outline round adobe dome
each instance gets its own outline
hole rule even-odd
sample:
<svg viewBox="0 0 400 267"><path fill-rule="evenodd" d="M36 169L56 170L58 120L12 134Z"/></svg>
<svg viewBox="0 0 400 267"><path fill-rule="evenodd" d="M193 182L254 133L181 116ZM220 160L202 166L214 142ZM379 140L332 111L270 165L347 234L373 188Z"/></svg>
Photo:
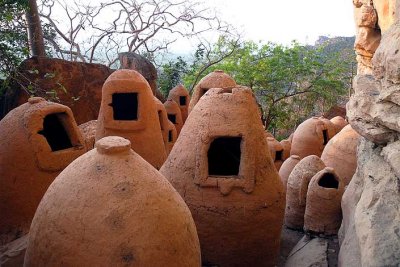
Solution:
<svg viewBox="0 0 400 267"><path fill-rule="evenodd" d="M293 169L300 161L300 157L296 155L293 155L284 161L279 171L279 174L284 187L286 192L288 179Z"/></svg>
<svg viewBox="0 0 400 267"><path fill-rule="evenodd" d="M202 96L210 89L213 88L220 88L227 89L235 87L237 85L233 78L221 70L216 70L203 77L194 88L189 106L189 114L193 109L194 107Z"/></svg>
<svg viewBox="0 0 400 267"><path fill-rule="evenodd" d="M297 155L301 158L311 155L315 155L320 157L325 146L328 142L335 134L335 130L332 123L328 120L320 117L313 117L306 120L298 126L293 135L291 146L291 155Z"/></svg>
<svg viewBox="0 0 400 267"><path fill-rule="evenodd" d="M177 85L177 86L170 90L168 97L168 99L171 99L175 101L178 105L181 111L182 119L182 120L184 124L186 120L188 115L188 111L190 100L189 92L187 90L182 84Z"/></svg>
<svg viewBox="0 0 400 267"><path fill-rule="evenodd" d="M197 227L202 251L203 264L223 266L274 266L279 252L280 234L282 225L284 205L284 191L270 154L262 123L259 118L257 105L251 90L245 87L235 87L229 92L220 88L213 88L202 97L189 116L166 162L160 170L182 196L191 210Z"/></svg>
<svg viewBox="0 0 400 267"><path fill-rule="evenodd" d="M167 262L169 266L200 266L200 248L195 226L189 210L182 199L166 179L153 167L131 149L129 140L120 137L110 136L96 142L96 148L81 156L68 166L54 181L49 188L39 206L31 226L28 246L25 257L25 266L125 266L129 265L142 266L163 266Z"/></svg>
<svg viewBox="0 0 400 267"><path fill-rule="evenodd" d="M306 207L304 215L304 230L308 232L317 233L322 233L326 235L332 235L337 234L338 231L342 222L341 199L344 192L344 184L332 168L327 167L314 175L308 187L306 203Z"/></svg>
<svg viewBox="0 0 400 267"><path fill-rule="evenodd" d="M360 135L350 126L352 125L347 125L336 135L329 141L324 150L321 156L321 160L327 165L325 166L332 167L343 182L345 186L349 184L356 170L357 166L357 146L360 139Z"/></svg>
<svg viewBox="0 0 400 267"><path fill-rule="evenodd" d="M330 121L334 124L336 131L336 133L339 133L347 124L348 126L348 123L344 118L340 116L337 116L333 118Z"/></svg>
<svg viewBox="0 0 400 267"><path fill-rule="evenodd" d="M304 214L306 206L306 200L308 188L310 181L315 174L326 167L320 158L314 155L311 155L304 158L298 162L291 172L288 178L286 194L285 224L288 228L303 230L304 220Z"/></svg>
<svg viewBox="0 0 400 267"><path fill-rule="evenodd" d="M283 148L283 159L284 161L288 159L290 156L291 144L290 140L285 139L285 140L280 141L281 144Z"/></svg>
<svg viewBox="0 0 400 267"><path fill-rule="evenodd" d="M37 207L48 187L62 170L75 159L86 152L85 142L76 123L70 108L61 104L49 102L42 98L36 97L28 99L28 102L10 111L0 122L0 240L7 241L27 232Z"/></svg>
<svg viewBox="0 0 400 267"><path fill-rule="evenodd" d="M266 137L271 157L273 160L277 171L279 171L280 168L283 162L283 148L282 144L273 137Z"/></svg>
<svg viewBox="0 0 400 267"><path fill-rule="evenodd" d="M167 99L167 100L164 104L165 110L166 110L169 121L173 123L176 129L177 133L178 137L183 126L183 122L182 118L181 111L178 104L174 101L171 99Z"/></svg>
<svg viewBox="0 0 400 267"><path fill-rule="evenodd" d="M121 136L131 141L133 150L134 150L157 169L161 167L166 158L166 153L155 101L149 85L142 75L135 70L122 69L114 72L108 77L102 88L102 99L98 119L96 133L96 141L107 136Z"/></svg>

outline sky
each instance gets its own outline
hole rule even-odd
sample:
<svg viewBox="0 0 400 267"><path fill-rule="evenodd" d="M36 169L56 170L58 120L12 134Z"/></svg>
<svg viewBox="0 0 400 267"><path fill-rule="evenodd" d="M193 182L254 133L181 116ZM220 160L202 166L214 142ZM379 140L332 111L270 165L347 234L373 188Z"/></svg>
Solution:
<svg viewBox="0 0 400 267"><path fill-rule="evenodd" d="M313 44L321 35L332 37L339 36L351 36L355 35L355 26L353 16L353 7L352 0L245 0L203 0L205 6L215 7L224 20L232 24L242 32L245 40L262 41L270 41L283 44L290 44L293 39L303 43ZM178 42L171 50L181 49L189 44Z"/></svg>

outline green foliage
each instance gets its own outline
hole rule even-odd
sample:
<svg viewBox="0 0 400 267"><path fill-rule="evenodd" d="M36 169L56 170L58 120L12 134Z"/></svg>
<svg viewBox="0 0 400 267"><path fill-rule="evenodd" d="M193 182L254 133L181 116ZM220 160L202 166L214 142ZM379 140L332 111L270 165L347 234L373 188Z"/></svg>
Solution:
<svg viewBox="0 0 400 267"><path fill-rule="evenodd" d="M162 65L161 73L160 73L158 82L160 90L165 97L167 97L169 93L169 91L180 83L182 82L182 76L187 72L187 68L188 68L187 64L182 57L179 57L175 60L171 60L166 63Z"/></svg>
<svg viewBox="0 0 400 267"><path fill-rule="evenodd" d="M302 120L312 114L319 114L325 111L338 102L350 86L351 64L355 60L354 54L344 55L341 49L337 51L329 50L324 43L317 46L304 46L294 42L289 46L270 43L263 43L245 42L230 56L225 58L220 62L207 69L201 76L204 76L215 69L222 69L233 77L237 83L252 88L264 112L266 126L269 130L280 129L289 129L294 127ZM221 42L214 47L214 54L229 48L223 47L226 43ZM197 70L188 71L183 80L187 81L193 81L193 75Z"/></svg>

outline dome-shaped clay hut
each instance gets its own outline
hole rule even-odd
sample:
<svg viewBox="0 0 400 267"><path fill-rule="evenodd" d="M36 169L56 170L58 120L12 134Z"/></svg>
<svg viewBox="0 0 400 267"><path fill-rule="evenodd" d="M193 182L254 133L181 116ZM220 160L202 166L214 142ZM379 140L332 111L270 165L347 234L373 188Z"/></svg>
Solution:
<svg viewBox="0 0 400 267"><path fill-rule="evenodd" d="M333 125L329 120L318 117L313 117L308 119L299 125L294 133L292 142L291 143L291 155L297 155L301 158L311 155L315 155L320 157L325 146L328 142L335 134L335 129Z"/></svg>
<svg viewBox="0 0 400 267"><path fill-rule="evenodd" d="M166 110L169 121L173 123L176 129L178 135L178 137L183 126L183 122L181 112L179 107L177 103L171 99L167 99L167 100L164 104L165 110Z"/></svg>
<svg viewBox="0 0 400 267"><path fill-rule="evenodd" d="M281 144L283 148L283 152L282 156L284 162L286 160L290 157L291 143L288 139L280 141Z"/></svg>
<svg viewBox="0 0 400 267"><path fill-rule="evenodd" d="M344 185L338 176L333 169L334 168L326 167L315 175L311 180L308 189L307 194L306 207L304 217L304 230L309 232L318 233L322 233L326 235L330 235L337 234L342 221L341 204L341 199L344 192Z"/></svg>
<svg viewBox="0 0 400 267"><path fill-rule="evenodd" d="M326 167L320 158L314 155L310 155L301 160L293 169L289 176L287 184L286 197L285 224L288 227L294 229L303 229L304 221L304 214L306 206L306 200L308 188L310 181L315 174Z"/></svg>
<svg viewBox="0 0 400 267"><path fill-rule="evenodd" d="M283 147L279 141L272 137L266 137L271 157L277 170L278 172L283 162Z"/></svg>
<svg viewBox="0 0 400 267"><path fill-rule="evenodd" d="M158 170L166 159L166 153L155 102L148 82L137 72L133 70L124 69L115 71L108 77L103 86L102 91L102 99L99 114L96 133L96 141L106 136L120 136L126 138L131 141L133 150L140 155Z"/></svg>
<svg viewBox="0 0 400 267"><path fill-rule="evenodd" d="M70 108L60 104L49 102L42 98L35 97L29 99L28 102L10 111L0 122L0 236L2 241L15 238L27 232L37 207L42 197L54 179L68 164L81 155L86 152L85 144Z"/></svg>
<svg viewBox="0 0 400 267"><path fill-rule="evenodd" d="M356 170L357 166L357 147L360 137L360 135L350 126L352 125L347 125L336 135L329 141L324 150L322 154L321 159L327 167L332 167L343 182L345 186L349 184Z"/></svg>
<svg viewBox="0 0 400 267"><path fill-rule="evenodd" d="M177 137L176 130L175 126L168 120L168 116L165 108L163 104L160 100L155 97L154 98L155 102L161 129L166 153L168 155Z"/></svg>
<svg viewBox="0 0 400 267"><path fill-rule="evenodd" d="M188 118L177 141L166 162L160 170L182 196L190 208L198 230L204 265L231 266L273 266L278 255L284 208L284 191L270 154L262 125L258 117L256 101L250 89L245 87L236 87L229 90L215 88L208 91L197 104Z"/></svg>
<svg viewBox="0 0 400 267"><path fill-rule="evenodd" d="M190 101L190 97L188 92L186 88L181 84L177 85L177 86L170 90L168 97L168 99L171 99L177 103L180 109L183 123L185 123L186 120L188 116L188 110Z"/></svg>
<svg viewBox="0 0 400 267"><path fill-rule="evenodd" d="M210 89L213 88L225 88L227 89L232 88L236 86L236 82L227 74L223 72L225 71L219 70L215 70L215 71L210 73L200 80L196 86L194 87L191 99L189 106L189 114L193 109L194 107L202 96ZM259 112L261 111L257 110L257 114L261 113Z"/></svg>
<svg viewBox="0 0 400 267"><path fill-rule="evenodd" d="M284 187L286 192L288 179L290 174L295 166L296 166L299 161L300 163L300 157L296 155L293 155L288 158L288 159L284 161L280 169L279 170L279 174Z"/></svg>
<svg viewBox="0 0 400 267"><path fill-rule="evenodd" d="M189 210L182 199L165 178L157 170L131 149L129 140L111 135L96 142L96 147L73 162L56 178L49 188L39 206L31 226L28 246L25 257L25 266L188 266L201 266L199 243L194 223Z"/></svg>
<svg viewBox="0 0 400 267"><path fill-rule="evenodd" d="M169 155L178 137L177 131L176 128L172 122L168 121L167 133L166 138L166 143L165 141L167 155Z"/></svg>
<svg viewBox="0 0 400 267"><path fill-rule="evenodd" d="M96 131L97 127L97 120L92 120L78 126L82 135L84 141L86 146L87 150L94 149Z"/></svg>
<svg viewBox="0 0 400 267"><path fill-rule="evenodd" d="M276 138L272 135L273 134L267 131L263 132L265 133L265 137L267 138L269 137Z"/></svg>
<svg viewBox="0 0 400 267"><path fill-rule="evenodd" d="M347 124L348 126L348 123L344 118L340 116L337 116L333 118L330 121L334 124L336 131L336 133L339 133Z"/></svg>

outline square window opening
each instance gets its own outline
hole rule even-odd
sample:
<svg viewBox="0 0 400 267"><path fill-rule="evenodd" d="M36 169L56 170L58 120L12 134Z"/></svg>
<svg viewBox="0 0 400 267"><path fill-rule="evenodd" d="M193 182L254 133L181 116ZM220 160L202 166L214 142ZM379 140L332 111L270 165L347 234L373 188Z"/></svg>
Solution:
<svg viewBox="0 0 400 267"><path fill-rule="evenodd" d="M179 98L180 106L186 106L186 96L180 96Z"/></svg>
<svg viewBox="0 0 400 267"><path fill-rule="evenodd" d="M326 145L328 143L329 139L328 134L328 130L323 130L323 137L324 141L323 145Z"/></svg>
<svg viewBox="0 0 400 267"><path fill-rule="evenodd" d="M241 147L242 137L218 137L211 142L210 147L207 154L208 158L208 170L209 176L238 176L240 167L241 155Z"/></svg>
<svg viewBox="0 0 400 267"><path fill-rule="evenodd" d="M43 121L43 130L41 130L37 133L44 136L50 147L53 152L66 149L73 147L70 137L67 130L64 126L63 121L68 120L68 115L65 113L54 113L46 116Z"/></svg>
<svg viewBox="0 0 400 267"><path fill-rule="evenodd" d="M176 119L176 114L168 114L168 118L173 124L177 124Z"/></svg>
<svg viewBox="0 0 400 267"><path fill-rule="evenodd" d="M110 105L113 109L113 119L116 120L124 120L122 121L129 120L138 120L138 93L116 93L112 94L112 102Z"/></svg>
<svg viewBox="0 0 400 267"><path fill-rule="evenodd" d="M275 161L278 161L282 160L283 150L279 150L281 151L276 151L275 156Z"/></svg>

